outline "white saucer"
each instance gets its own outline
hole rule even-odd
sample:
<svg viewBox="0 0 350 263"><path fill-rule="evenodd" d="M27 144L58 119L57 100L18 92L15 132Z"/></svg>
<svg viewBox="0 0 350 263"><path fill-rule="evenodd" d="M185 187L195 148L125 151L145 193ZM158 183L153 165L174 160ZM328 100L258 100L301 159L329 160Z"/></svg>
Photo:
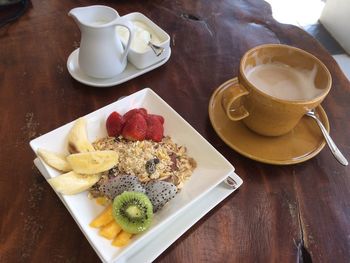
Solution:
<svg viewBox="0 0 350 263"><path fill-rule="evenodd" d="M156 68L166 63L169 59L171 55L171 51L170 47L163 51L167 53L165 58L157 63L154 64L146 68L142 69L138 69L133 65L129 61L124 71L115 77L106 79L101 79L90 77L84 74L81 70L79 66L78 60L79 48L73 51L68 58L67 63L67 67L70 74L74 79L82 83L90 86L99 87L108 87L117 85L139 76Z"/></svg>

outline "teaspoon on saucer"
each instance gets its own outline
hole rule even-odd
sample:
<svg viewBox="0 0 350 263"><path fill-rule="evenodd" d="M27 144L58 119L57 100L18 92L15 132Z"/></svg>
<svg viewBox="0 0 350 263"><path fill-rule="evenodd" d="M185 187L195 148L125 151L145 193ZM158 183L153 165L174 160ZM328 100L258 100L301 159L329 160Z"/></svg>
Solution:
<svg viewBox="0 0 350 263"><path fill-rule="evenodd" d="M332 139L320 120L315 113L315 111L313 110L311 110L306 113L306 116L313 118L316 122L321 130L322 134L323 134L326 141L332 153L339 163L340 163L345 166L349 165L348 164L348 161L340 151Z"/></svg>

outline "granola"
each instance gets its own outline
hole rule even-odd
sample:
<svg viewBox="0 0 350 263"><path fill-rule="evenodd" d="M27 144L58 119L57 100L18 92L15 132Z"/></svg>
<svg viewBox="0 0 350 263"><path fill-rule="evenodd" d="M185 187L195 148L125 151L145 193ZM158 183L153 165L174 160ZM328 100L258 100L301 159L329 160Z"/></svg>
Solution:
<svg viewBox="0 0 350 263"><path fill-rule="evenodd" d="M120 136L118 137L105 137L94 142L93 145L96 150L113 150L119 153L119 161L117 166L102 175L102 180L106 180L112 176L116 176L119 174L127 174L137 176L141 182L147 182L153 180L164 180L173 183L178 189L182 188L186 180L188 180L196 166L195 160L187 155L186 147L177 145L169 136L164 137L160 142L155 142L150 140L136 141L127 140Z"/></svg>

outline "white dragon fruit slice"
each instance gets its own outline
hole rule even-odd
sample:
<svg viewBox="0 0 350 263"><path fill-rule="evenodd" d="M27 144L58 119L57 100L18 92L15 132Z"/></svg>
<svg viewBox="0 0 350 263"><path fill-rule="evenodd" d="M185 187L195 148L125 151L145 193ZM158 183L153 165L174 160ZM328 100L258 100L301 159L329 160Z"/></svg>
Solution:
<svg viewBox="0 0 350 263"><path fill-rule="evenodd" d="M174 198L177 192L177 187L172 183L164 181L151 181L145 185L146 194L150 200L153 206L153 212L157 212L160 209L169 201L173 198Z"/></svg>
<svg viewBox="0 0 350 263"><path fill-rule="evenodd" d="M146 193L145 189L139 181L138 177L131 175L119 175L111 179L100 185L99 190L106 196L110 199L113 200L116 196L121 194L125 191L132 191Z"/></svg>

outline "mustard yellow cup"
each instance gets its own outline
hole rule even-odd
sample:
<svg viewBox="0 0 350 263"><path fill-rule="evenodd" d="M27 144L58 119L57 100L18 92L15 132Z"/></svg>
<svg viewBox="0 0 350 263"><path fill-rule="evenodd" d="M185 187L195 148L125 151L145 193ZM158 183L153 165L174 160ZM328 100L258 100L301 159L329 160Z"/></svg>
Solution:
<svg viewBox="0 0 350 263"><path fill-rule="evenodd" d="M305 51L291 46L279 44L265 44L254 48L246 52L241 60L238 77L238 83L227 89L223 95L221 103L225 111L228 118L233 121L241 121L249 128L256 133L267 136L278 136L283 135L289 132L295 127L306 112L317 107L323 100L329 92L331 87L332 82L330 72L322 62L316 57ZM293 99L280 98L269 94L264 90L253 84L248 78L248 72L260 65L266 65L269 64L283 65L292 69L296 69L301 72L314 72L313 84L317 91L317 95L311 98ZM305 90L311 87L305 86Z"/></svg>

